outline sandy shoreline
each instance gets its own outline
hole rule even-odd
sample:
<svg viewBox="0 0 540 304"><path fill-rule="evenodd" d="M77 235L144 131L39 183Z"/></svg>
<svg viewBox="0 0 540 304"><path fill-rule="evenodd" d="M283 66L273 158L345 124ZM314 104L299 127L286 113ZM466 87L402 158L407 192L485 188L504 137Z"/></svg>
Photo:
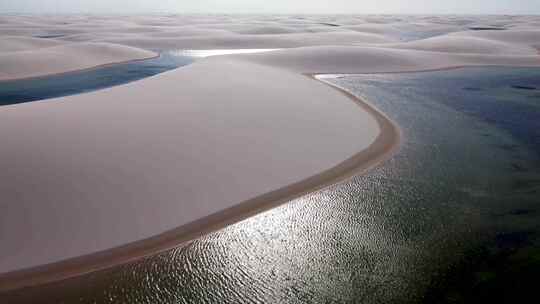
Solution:
<svg viewBox="0 0 540 304"><path fill-rule="evenodd" d="M58 46L37 48L28 50L7 52L0 52L0 82L9 81L38 78L73 72L84 71L111 65L143 60L154 58L160 55L154 52L122 45L106 43L77 43L75 44L63 44ZM2 38L0 35L0 42Z"/></svg>
<svg viewBox="0 0 540 304"><path fill-rule="evenodd" d="M54 76L68 75L73 73L77 73L96 70L97 69L109 67L113 66L138 62L159 58L162 55L156 54L155 56L146 58L138 59L132 59L124 61L114 62L102 64L95 66L91 67L60 72L41 75L39 76L35 76L15 78L0 79L0 84L3 83L22 80L28 80L41 79Z"/></svg>
<svg viewBox="0 0 540 304"><path fill-rule="evenodd" d="M320 81L339 91L375 118L381 130L375 141L367 149L360 152L330 169L293 184L240 203L233 207L148 239L139 241L112 249L33 268L0 274L0 292L53 282L111 267L161 252L181 245L204 235L238 222L249 217L273 208L306 194L319 190L364 172L390 157L398 149L401 136L399 127L373 106L342 89L315 78L315 75L305 75L316 81Z"/></svg>

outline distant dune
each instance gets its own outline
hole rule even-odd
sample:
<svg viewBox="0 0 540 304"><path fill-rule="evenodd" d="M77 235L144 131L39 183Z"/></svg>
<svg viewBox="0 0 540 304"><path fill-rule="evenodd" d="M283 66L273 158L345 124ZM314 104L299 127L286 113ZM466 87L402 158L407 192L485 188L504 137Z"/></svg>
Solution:
<svg viewBox="0 0 540 304"><path fill-rule="evenodd" d="M131 47L106 43L89 43L67 44L51 47L35 47L39 44L34 43L35 39L25 45L28 46L32 45L32 49L15 52L0 52L0 80L34 77L77 70L89 68L107 64L116 63L148 58L156 56L156 54L152 52ZM4 49L14 48L13 45L21 47L21 42L10 38L11 46L3 45Z"/></svg>
<svg viewBox="0 0 540 304"><path fill-rule="evenodd" d="M494 40L508 43L512 43L522 45L538 44L540 40L540 30L527 28L527 29L516 30L492 31L472 31L455 33L452 35L461 36L469 36L482 38Z"/></svg>
<svg viewBox="0 0 540 304"><path fill-rule="evenodd" d="M244 59L260 63L279 67L304 73L328 73L332 74L349 73L396 72L418 71L449 68L454 67L481 65L540 66L540 58L535 52L529 52L525 55L497 55L466 53L455 53L414 50L384 47L358 47L326 46L324 47L309 47L289 49L266 53L243 55Z"/></svg>
<svg viewBox="0 0 540 304"><path fill-rule="evenodd" d="M104 41L144 48L150 48L154 47L184 49L213 49L254 48L289 48L305 46L367 44L395 42L393 38L375 34L347 31L343 32L294 33L290 34L236 34L184 37L186 36L162 38L158 36L154 37L148 37L144 36L134 37L124 36L118 39L112 38L106 38L102 40Z"/></svg>
<svg viewBox="0 0 540 304"><path fill-rule="evenodd" d="M469 53L491 55L530 55L535 53L534 49L530 46L513 43L503 39L492 39L478 35L462 35L458 34L433 37L426 39L413 41L405 43L383 45L383 47L407 49L438 52L457 53Z"/></svg>
<svg viewBox="0 0 540 304"><path fill-rule="evenodd" d="M25 77L54 73L126 60L144 58L149 55L140 50L118 49L116 55L99 57L90 45L80 46L83 59L75 63L70 56L75 46L70 46L65 49L45 50L46 47L60 46L70 43L109 43L146 49L184 49L289 48L318 47L306 51L311 54L298 60L303 62L323 51L335 50L337 55L328 54L328 59L321 63L322 67L334 60L345 63L346 58L331 58L349 53L354 58L362 56L372 56L368 65L379 66L374 70L387 70L376 64L379 57L393 61L390 49L400 49L414 51L419 53L403 52L396 55L404 57L403 66L414 67L450 65L472 63L471 56L501 56L500 60L491 57L486 59L479 58L478 64L499 62L503 64L530 61L530 58L512 59L504 56L530 56L534 54L540 40L539 19L534 16L522 16L518 18L511 16L410 16L265 16L145 16L102 17L98 16L4 16L0 21L0 53L28 51L43 49L43 54L3 54L2 61L1 79ZM443 64L410 63L422 57L431 58ZM371 55L369 50L353 48L370 46L382 49L380 55ZM353 71L352 67L367 70L367 65L351 62L347 71ZM17 71L8 62L27 62ZM448 53L447 57L429 53ZM299 56L299 52L291 52L291 56ZM470 56L461 59L456 57L461 55ZM55 56L66 57L59 61ZM359 62L368 62L364 57ZM44 65L40 60L51 63ZM294 67L302 64L293 62ZM381 65L390 67L389 62Z"/></svg>
<svg viewBox="0 0 540 304"><path fill-rule="evenodd" d="M5 36L1 37L0 54L6 52L26 51L31 50L35 50L41 48L52 47L61 45L67 43L65 42L53 39L46 39L30 37L18 36Z"/></svg>

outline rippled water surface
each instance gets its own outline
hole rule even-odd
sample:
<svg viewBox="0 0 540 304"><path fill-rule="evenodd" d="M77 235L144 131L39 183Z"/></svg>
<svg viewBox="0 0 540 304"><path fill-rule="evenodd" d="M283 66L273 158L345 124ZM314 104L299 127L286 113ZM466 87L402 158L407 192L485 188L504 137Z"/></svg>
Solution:
<svg viewBox="0 0 540 304"><path fill-rule="evenodd" d="M539 159L540 151L540 73L539 69L476 68L424 73L344 76L330 81L371 102L401 126L404 137L400 151L391 159L367 174L306 196L202 238L182 247L139 261L65 281L0 295L0 302L15 303L371 303L458 302L494 295L501 301L507 296L519 300L521 289L532 286L530 276L539 274L540 252L537 239L539 228L538 212L540 183Z"/></svg>

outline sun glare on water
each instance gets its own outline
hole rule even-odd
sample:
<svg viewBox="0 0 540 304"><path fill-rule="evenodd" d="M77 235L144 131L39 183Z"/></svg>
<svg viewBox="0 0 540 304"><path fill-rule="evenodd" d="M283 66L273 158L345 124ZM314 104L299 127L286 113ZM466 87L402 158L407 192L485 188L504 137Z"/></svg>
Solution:
<svg viewBox="0 0 540 304"><path fill-rule="evenodd" d="M274 51L279 49L213 49L211 50L179 50L171 52L173 54L178 56L201 57L199 58L214 56L222 55L243 54L258 53Z"/></svg>

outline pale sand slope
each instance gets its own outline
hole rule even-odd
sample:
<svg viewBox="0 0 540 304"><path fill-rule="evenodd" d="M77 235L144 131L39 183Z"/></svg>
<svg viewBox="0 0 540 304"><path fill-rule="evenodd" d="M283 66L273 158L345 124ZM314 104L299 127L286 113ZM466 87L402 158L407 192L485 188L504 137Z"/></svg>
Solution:
<svg viewBox="0 0 540 304"><path fill-rule="evenodd" d="M0 239L3 245L0 254L0 273L61 260L109 248L156 235L235 205L241 202L299 181L328 169L368 147L379 133L379 128L372 116L336 90L298 74L225 58L215 58L137 82L106 90L42 102L0 107L0 136L2 143L0 150L0 191L2 195L0 221Z"/></svg>
<svg viewBox="0 0 540 304"><path fill-rule="evenodd" d="M213 36L175 37L177 38L144 37L140 36L131 38L107 38L102 41L128 45L136 47L145 48L157 47L162 48L192 49L235 48L290 48L303 46L332 45L377 44L397 41L391 38L376 34L345 31L347 32L304 33L282 34L252 35L243 35L237 34Z"/></svg>
<svg viewBox="0 0 540 304"><path fill-rule="evenodd" d="M359 47L326 46L322 47L310 47L281 50L265 53L243 55L243 59L262 64L269 65L301 73L321 74L393 72L400 72L442 69L453 67L483 65L532 66L540 66L540 58L537 54L531 55L495 55L451 53L372 47Z"/></svg>
<svg viewBox="0 0 540 304"><path fill-rule="evenodd" d="M449 35L445 35L421 40L403 43L382 45L382 47L391 48L412 49L416 50L440 52L455 53L468 53L488 55L536 55L536 50L532 47L525 44L519 44L480 37L471 36Z"/></svg>
<svg viewBox="0 0 540 304"><path fill-rule="evenodd" d="M520 45L525 45L538 44L540 41L540 29L536 28L536 29L509 30L503 31L479 31L457 32L450 35L460 36L475 37L494 40L509 43Z"/></svg>
<svg viewBox="0 0 540 304"><path fill-rule="evenodd" d="M29 37L15 36L5 36L0 38L0 53L7 52L13 52L20 51L33 50L41 48L52 47L61 45L66 44L66 42L53 39L45 39Z"/></svg>
<svg viewBox="0 0 540 304"><path fill-rule="evenodd" d="M85 69L107 64L138 60L154 57L158 54L148 51L125 46L106 43L77 43L45 48L14 52L0 52L0 80L5 80L34 77Z"/></svg>
<svg viewBox="0 0 540 304"><path fill-rule="evenodd" d="M305 73L350 73L373 72L396 72L426 70L471 65L497 65L536 66L540 65L537 46L540 36L540 31L526 30L515 30L511 31L495 31L463 32L447 34L436 37L399 43L391 43L372 45L368 47L334 46L308 47L288 49L262 54L244 55L244 59Z"/></svg>

